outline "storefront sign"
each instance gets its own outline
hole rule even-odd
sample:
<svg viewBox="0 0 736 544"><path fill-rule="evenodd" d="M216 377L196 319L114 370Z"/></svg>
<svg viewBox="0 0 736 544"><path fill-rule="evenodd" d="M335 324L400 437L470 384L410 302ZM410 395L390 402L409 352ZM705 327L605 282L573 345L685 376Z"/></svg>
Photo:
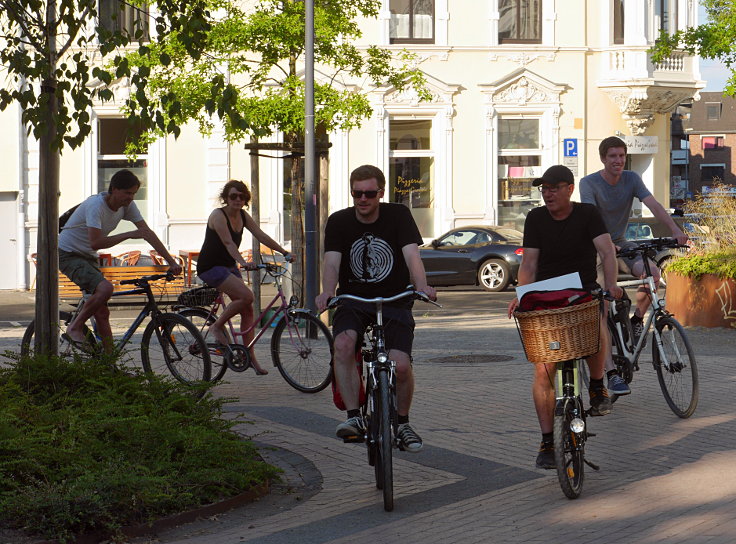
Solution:
<svg viewBox="0 0 736 544"><path fill-rule="evenodd" d="M623 138L627 146L627 152L629 155L640 154L656 154L658 151L658 136L627 136Z"/></svg>

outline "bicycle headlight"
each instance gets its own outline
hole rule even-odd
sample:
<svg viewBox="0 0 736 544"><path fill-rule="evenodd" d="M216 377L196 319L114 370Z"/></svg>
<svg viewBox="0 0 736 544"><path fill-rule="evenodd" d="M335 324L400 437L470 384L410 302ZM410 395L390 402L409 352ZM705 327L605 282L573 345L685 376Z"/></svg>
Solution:
<svg viewBox="0 0 736 544"><path fill-rule="evenodd" d="M385 353L379 353L377 357L377 360L378 362L383 364L387 362L388 360L388 355Z"/></svg>
<svg viewBox="0 0 736 544"><path fill-rule="evenodd" d="M585 426L585 425L584 421L580 418L576 417L571 420L570 425L571 430L576 433L580 433L584 430Z"/></svg>

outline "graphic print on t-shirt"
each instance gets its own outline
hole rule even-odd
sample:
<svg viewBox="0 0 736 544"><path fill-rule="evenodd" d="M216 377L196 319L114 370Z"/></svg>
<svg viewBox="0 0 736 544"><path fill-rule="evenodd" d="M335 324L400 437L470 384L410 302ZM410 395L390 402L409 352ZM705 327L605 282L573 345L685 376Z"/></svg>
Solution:
<svg viewBox="0 0 736 544"><path fill-rule="evenodd" d="M386 279L392 270L394 263L394 256L390 246L386 241L370 233L365 233L362 237L356 240L351 247L350 252L350 267L356 282L365 283L376 283Z"/></svg>

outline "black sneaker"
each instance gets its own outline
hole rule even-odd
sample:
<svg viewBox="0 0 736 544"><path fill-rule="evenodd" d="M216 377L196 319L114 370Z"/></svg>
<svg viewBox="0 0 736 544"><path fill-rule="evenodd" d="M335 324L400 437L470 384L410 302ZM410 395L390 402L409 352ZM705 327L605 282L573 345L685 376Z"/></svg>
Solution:
<svg viewBox="0 0 736 544"><path fill-rule="evenodd" d="M347 419L344 423L339 424L336 429L336 435L340 438L345 439L355 437L362 437L365 433L365 425L361 416L358 416Z"/></svg>
<svg viewBox="0 0 736 544"><path fill-rule="evenodd" d="M408 451L413 453L417 453L422 449L423 445L422 439L419 436L408 423L398 425L397 435L399 447L402 451Z"/></svg>
<svg viewBox="0 0 736 544"><path fill-rule="evenodd" d="M599 388L589 390L590 398L590 405L589 414L592 416L602 416L612 413L612 404L609 397L608 391L604 386Z"/></svg>
<svg viewBox="0 0 736 544"><path fill-rule="evenodd" d="M542 441L540 445L539 452L536 461L536 467L543 469L556 469L554 454L554 442L546 442Z"/></svg>
<svg viewBox="0 0 736 544"><path fill-rule="evenodd" d="M631 321L632 331L634 337L633 341L635 345L638 344L640 338L643 333L643 318L635 315L631 317ZM646 339L642 346L643 348L646 344Z"/></svg>

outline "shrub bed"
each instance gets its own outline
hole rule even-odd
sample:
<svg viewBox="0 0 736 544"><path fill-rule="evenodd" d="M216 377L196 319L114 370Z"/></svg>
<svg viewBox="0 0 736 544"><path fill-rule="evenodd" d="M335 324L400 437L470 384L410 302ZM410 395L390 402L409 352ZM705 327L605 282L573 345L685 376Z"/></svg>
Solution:
<svg viewBox="0 0 736 544"><path fill-rule="evenodd" d="M76 533L98 532L115 538L120 527L140 523L239 494L273 477L279 470L261 461L254 446L233 431L234 422L222 418L222 402L208 394L197 400L183 386L166 379L125 372L95 361L36 356L16 359L0 371L0 523L63 542L71 540Z"/></svg>

